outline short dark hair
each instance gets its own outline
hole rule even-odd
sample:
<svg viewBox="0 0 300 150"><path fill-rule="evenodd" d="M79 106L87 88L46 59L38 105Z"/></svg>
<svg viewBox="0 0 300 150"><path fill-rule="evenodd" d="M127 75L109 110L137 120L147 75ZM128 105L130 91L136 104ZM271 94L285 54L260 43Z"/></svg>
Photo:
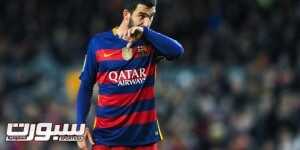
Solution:
<svg viewBox="0 0 300 150"><path fill-rule="evenodd" d="M157 0L124 0L124 9L126 9L131 12L133 12L136 8L138 4L143 4L147 6L148 7L152 7L157 5Z"/></svg>

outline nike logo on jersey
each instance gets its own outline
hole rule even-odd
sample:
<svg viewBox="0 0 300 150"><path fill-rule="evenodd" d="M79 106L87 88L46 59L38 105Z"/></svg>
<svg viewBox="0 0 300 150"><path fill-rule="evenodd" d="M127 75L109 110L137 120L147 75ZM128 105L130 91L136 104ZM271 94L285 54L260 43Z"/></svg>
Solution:
<svg viewBox="0 0 300 150"><path fill-rule="evenodd" d="M113 55L115 53L104 53L103 57L104 56L105 57L109 57Z"/></svg>

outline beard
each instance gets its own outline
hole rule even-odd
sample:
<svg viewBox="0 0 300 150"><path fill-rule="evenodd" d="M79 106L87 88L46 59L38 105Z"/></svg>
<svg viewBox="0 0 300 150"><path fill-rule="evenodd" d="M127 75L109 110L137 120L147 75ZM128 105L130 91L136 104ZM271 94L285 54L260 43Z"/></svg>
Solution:
<svg viewBox="0 0 300 150"><path fill-rule="evenodd" d="M138 26L142 27L142 25L140 24L134 23L133 19L131 18L133 17L130 17L128 25L128 28L135 27L133 26Z"/></svg>
<svg viewBox="0 0 300 150"><path fill-rule="evenodd" d="M134 26L135 26L133 21L131 16L129 20L128 28L130 28Z"/></svg>

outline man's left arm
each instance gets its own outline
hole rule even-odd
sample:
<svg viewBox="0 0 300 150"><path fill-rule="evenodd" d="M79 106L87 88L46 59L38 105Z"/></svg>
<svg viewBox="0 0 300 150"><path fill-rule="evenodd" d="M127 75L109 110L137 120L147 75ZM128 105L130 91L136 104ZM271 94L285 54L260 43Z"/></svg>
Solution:
<svg viewBox="0 0 300 150"><path fill-rule="evenodd" d="M181 44L174 39L171 38L167 36L152 30L148 28L144 27L143 30L143 32L145 39L149 41L155 47L159 54L165 57L169 60L175 59L184 53L184 50Z"/></svg>

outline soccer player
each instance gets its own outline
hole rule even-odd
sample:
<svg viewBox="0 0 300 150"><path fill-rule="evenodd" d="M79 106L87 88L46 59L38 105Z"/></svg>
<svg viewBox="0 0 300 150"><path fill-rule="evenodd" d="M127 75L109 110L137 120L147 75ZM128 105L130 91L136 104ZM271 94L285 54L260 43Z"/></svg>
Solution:
<svg viewBox="0 0 300 150"><path fill-rule="evenodd" d="M175 59L184 53L184 48L175 40L167 36L150 29L156 10L156 0L125 0L124 8L122 13L123 19L120 25L114 28L110 31L97 34L91 38L88 48L82 72L80 76L81 81L77 99L77 124L85 123L90 106L93 86L96 82L99 88L96 109L96 114L92 135L87 128L83 140L77 143L80 149L88 149L88 142L92 144L93 150L157 150L157 142L163 139L161 133L158 123L157 115L155 109L155 100L154 85L156 70L157 57L164 57L169 60Z"/></svg>

